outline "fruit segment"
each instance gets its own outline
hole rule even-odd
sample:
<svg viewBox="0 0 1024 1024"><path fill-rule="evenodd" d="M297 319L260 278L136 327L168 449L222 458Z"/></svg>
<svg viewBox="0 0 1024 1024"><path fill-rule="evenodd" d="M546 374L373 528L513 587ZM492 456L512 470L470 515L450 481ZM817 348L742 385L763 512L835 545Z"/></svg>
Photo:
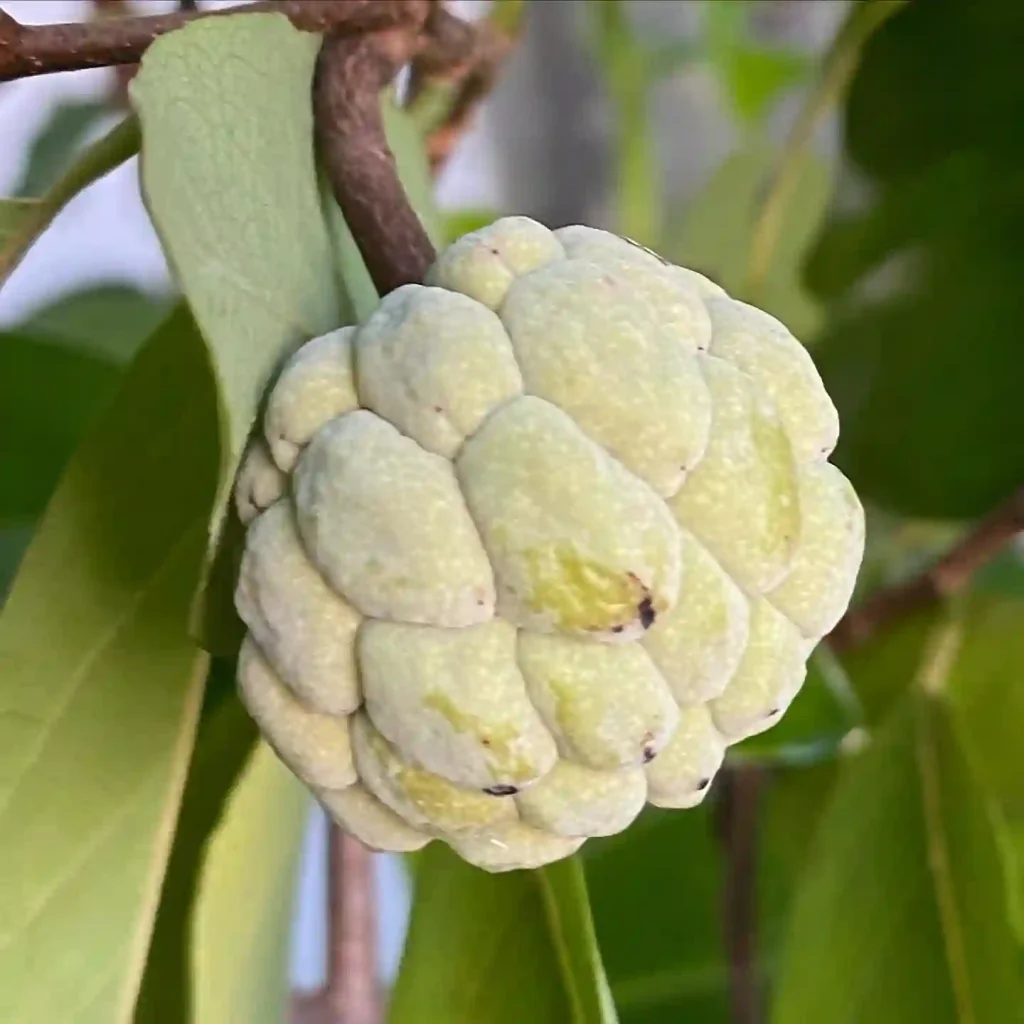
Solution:
<svg viewBox="0 0 1024 1024"><path fill-rule="evenodd" d="M864 552L865 529L863 508L852 486L843 474L830 463L822 462L801 467L800 475L801 537L790 572L781 584L769 593L769 598L776 607L794 621L808 638L819 638L829 633L848 607Z"/></svg>
<svg viewBox="0 0 1024 1024"><path fill-rule="evenodd" d="M526 823L562 836L577 837L613 835L625 829L639 814L646 800L647 786L643 770L639 768L617 771L597 771L569 761L560 761L551 772L516 798L521 817Z"/></svg>
<svg viewBox="0 0 1024 1024"><path fill-rule="evenodd" d="M478 830L503 821L517 820L517 812L511 797L499 797L456 786L440 776L407 763L376 729L364 711L351 717L352 748L359 777L373 795L415 828L445 833Z"/></svg>
<svg viewBox="0 0 1024 1024"><path fill-rule="evenodd" d="M594 441L663 496L672 495L705 452L711 419L711 398L690 345L683 345L637 291L630 274L624 271L581 260L567 260L515 281L500 312L519 362L527 391L560 407ZM701 301L687 292L688 296L703 310Z"/></svg>
<svg viewBox="0 0 1024 1024"><path fill-rule="evenodd" d="M602 645L574 639L521 631L519 638L519 662L532 701L557 739L563 756L598 770L638 766L648 761L664 747L676 726L679 710L666 683L641 645Z"/></svg>
<svg viewBox="0 0 1024 1024"><path fill-rule="evenodd" d="M721 734L717 730L706 705L700 704L682 709L679 724L669 743L659 756L645 768L649 791L649 801L654 805L665 808L690 808L703 801L724 759L726 744Z"/></svg>
<svg viewBox="0 0 1024 1024"><path fill-rule="evenodd" d="M368 621L359 636L359 661L367 709L376 727L409 760L459 785L508 794L541 777L552 768L558 755L554 741L528 697L525 683L516 662L516 630L506 622L497 621L456 630Z"/></svg>
<svg viewBox="0 0 1024 1024"><path fill-rule="evenodd" d="M282 471L290 472L301 450L317 431L331 419L360 407L353 376L352 343L355 327L344 327L310 341L296 352L285 365L271 393L264 419L264 434L275 462Z"/></svg>
<svg viewBox="0 0 1024 1024"><path fill-rule="evenodd" d="M364 404L428 450L450 459L495 407L522 391L522 380L511 345L500 320L492 311L463 295L441 289L408 284L389 294L356 335L355 350L359 392Z"/></svg>
<svg viewBox="0 0 1024 1024"><path fill-rule="evenodd" d="M315 795L332 820L365 845L376 851L399 852L411 852L421 849L431 841L432 836L414 829L369 793L365 787L358 783L341 790L319 790Z"/></svg>
<svg viewBox="0 0 1024 1024"><path fill-rule="evenodd" d="M330 588L306 556L299 539L290 502L281 499L253 521L239 574L235 597L237 611L277 674L307 705L329 714L344 714L355 710L361 701L355 655L355 636L362 616Z"/></svg>
<svg viewBox="0 0 1024 1024"><path fill-rule="evenodd" d="M460 292L493 310L498 310L515 278L564 256L562 246L551 231L537 222L525 217L506 217L480 230L465 234L442 253L428 273L427 283Z"/></svg>
<svg viewBox="0 0 1024 1024"><path fill-rule="evenodd" d="M682 581L676 606L656 623L643 639L642 643L669 684L676 699L682 706L706 701L721 694L738 665L749 637L749 601L703 546L688 532L682 529Z"/></svg>
<svg viewBox="0 0 1024 1024"><path fill-rule="evenodd" d="M716 726L730 744L766 730L779 719L801 687L806 674L806 661L812 645L800 633L796 626L765 599L759 599L752 604L750 639L737 671L720 697L710 702L711 712Z"/></svg>
<svg viewBox="0 0 1024 1024"><path fill-rule="evenodd" d="M333 789L341 789L356 782L357 777L351 749L348 719L311 710L302 705L275 675L253 640L247 637L239 653L238 674L240 696L246 708L282 761L311 786Z"/></svg>
<svg viewBox="0 0 1024 1024"><path fill-rule="evenodd" d="M295 467L293 490L299 529L306 551L334 588L364 615L396 621L456 627L490 619L494 609L494 588L491 568L448 460L426 451L373 413L361 410L332 420L312 440Z"/></svg>
<svg viewBox="0 0 1024 1024"><path fill-rule="evenodd" d="M725 361L712 357L700 357L715 406L707 454L670 503L675 515L710 551L732 578L751 595L759 595L775 587L788 572L799 537L800 514L795 464L787 435L772 405L759 395L751 378Z"/></svg>
<svg viewBox="0 0 1024 1024"><path fill-rule="evenodd" d="M509 822L481 832L446 837L446 841L467 862L490 872L537 868L572 855L583 843L585 839L559 836L519 822Z"/></svg>
<svg viewBox="0 0 1024 1024"><path fill-rule="evenodd" d="M565 413L543 400L527 396L513 400L493 414L465 446L457 462L457 471L468 506L495 568L500 615L517 625L544 631L561 631L610 640L627 640L640 635L674 604L679 586L679 535L670 513L656 494L584 435Z"/></svg>

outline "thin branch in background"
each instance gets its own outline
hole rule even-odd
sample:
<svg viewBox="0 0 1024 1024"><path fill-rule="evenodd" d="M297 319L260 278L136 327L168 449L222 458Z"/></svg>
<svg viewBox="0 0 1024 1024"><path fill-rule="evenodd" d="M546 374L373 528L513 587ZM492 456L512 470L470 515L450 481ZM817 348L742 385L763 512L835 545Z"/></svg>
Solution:
<svg viewBox="0 0 1024 1024"><path fill-rule="evenodd" d="M905 618L965 589L978 571L1003 550L1024 530L1024 486L963 536L950 551L924 572L899 585L881 590L847 613L827 638L833 649L841 653L859 647L885 628Z"/></svg>
<svg viewBox="0 0 1024 1024"><path fill-rule="evenodd" d="M432 0L261 0L245 6L208 11L182 11L161 15L111 18L89 22L46 25L22 25L5 13L0 21L0 81L63 71L137 63L148 46L155 38L198 18L219 17L243 13L276 12L286 15L298 29L314 32L341 31L354 34L392 28L413 23L421 25Z"/></svg>
<svg viewBox="0 0 1024 1024"><path fill-rule="evenodd" d="M880 25L900 9L907 0L867 0L855 4L825 56L817 82L812 87L791 131L755 220L750 248L744 297L755 303L769 273L786 210L793 199L804 159L817 127L843 97L858 63L863 46Z"/></svg>
<svg viewBox="0 0 1024 1024"><path fill-rule="evenodd" d="M331 826L329 844L329 950L326 1000L331 1024L381 1024L383 1006L377 951L378 923L373 854L370 850L336 826Z"/></svg>
<svg viewBox="0 0 1024 1024"><path fill-rule="evenodd" d="M722 918L724 943L728 962L730 1015L731 1024L761 1024L763 997L757 951L757 845L760 803L765 781L764 768L752 765L734 765L726 768L721 777L717 822L725 863Z"/></svg>
<svg viewBox="0 0 1024 1024"><path fill-rule="evenodd" d="M488 17L476 25L475 45L468 46L451 31L446 40L436 24L444 15L443 8L435 6L427 20L428 31L439 42L432 49L419 55L413 63L409 89L409 101L412 105L437 91L445 100L445 114L429 132L426 143L427 154L431 169L435 176L442 171L461 138L472 124L481 105L491 92L505 63L521 37L526 0L495 0Z"/></svg>

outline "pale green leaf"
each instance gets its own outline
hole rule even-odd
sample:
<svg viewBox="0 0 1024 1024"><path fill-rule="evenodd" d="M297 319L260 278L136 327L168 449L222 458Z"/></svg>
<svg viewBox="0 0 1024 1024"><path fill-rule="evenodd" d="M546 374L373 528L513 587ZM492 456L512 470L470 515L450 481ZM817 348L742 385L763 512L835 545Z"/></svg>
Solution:
<svg viewBox="0 0 1024 1024"><path fill-rule="evenodd" d="M767 145L751 145L734 153L724 161L675 222L663 247L666 256L681 264L705 273L738 298L744 298L753 227L761 199L777 161L777 150ZM812 153L802 158L795 193L801 198L787 206L769 272L759 291L757 305L783 321L802 340L809 340L821 323L821 311L801 282L801 269L804 256L815 237L824 216L832 188L832 173L825 161Z"/></svg>
<svg viewBox="0 0 1024 1024"><path fill-rule="evenodd" d="M44 194L65 170L90 132L104 116L111 113L111 104L105 100L76 99L58 104L34 139L26 156L24 170L14 193L17 197L32 198Z"/></svg>
<svg viewBox="0 0 1024 1024"><path fill-rule="evenodd" d="M775 1024L800 1024L818 1020L839 1024L868 1021L878 1024L1010 1024L1024 1018L1024 999L1016 945L1009 925L997 843L983 790L978 786L952 728L946 706L932 694L914 688L905 698L867 748L844 765L832 803L824 815L796 902L771 1020ZM935 686L934 665L928 665L922 677Z"/></svg>
<svg viewBox="0 0 1024 1024"><path fill-rule="evenodd" d="M265 744L256 746L227 804L219 825L210 839L201 871L192 928L192 970L195 988L193 1016L186 1019L192 1024L224 1024L236 1021L246 1024L279 1024L284 1020L289 987L287 954L303 828L312 805L306 790Z"/></svg>
<svg viewBox="0 0 1024 1024"><path fill-rule="evenodd" d="M219 388L224 443L221 491L214 521L219 522L235 470L267 384L283 357L303 342L345 322L333 273L331 246L321 207L315 166L311 87L320 36L296 30L284 15L270 13L201 19L162 37L147 50L130 92L142 126L141 174L146 203L176 277L210 349Z"/></svg>
<svg viewBox="0 0 1024 1024"><path fill-rule="evenodd" d="M580 865L574 858L544 869L492 875L472 867L438 842L417 857L413 913L400 972L392 998L389 1024L594 1024L613 1024L617 1021L601 965Z"/></svg>
<svg viewBox="0 0 1024 1024"><path fill-rule="evenodd" d="M155 335L128 372L119 394L72 460L33 539L0 620L0 835L0 1020L29 1024L118 1024L131 1018L199 711L206 657L188 636L187 623L201 569L218 462L215 394L204 347L188 314L180 310Z"/></svg>
<svg viewBox="0 0 1024 1024"><path fill-rule="evenodd" d="M11 205L14 201L0 202L0 288L15 269L31 246L68 202L86 188L134 155L139 147L138 126L134 117L127 117L84 151L76 161L47 191L39 200L17 200L17 207Z"/></svg>

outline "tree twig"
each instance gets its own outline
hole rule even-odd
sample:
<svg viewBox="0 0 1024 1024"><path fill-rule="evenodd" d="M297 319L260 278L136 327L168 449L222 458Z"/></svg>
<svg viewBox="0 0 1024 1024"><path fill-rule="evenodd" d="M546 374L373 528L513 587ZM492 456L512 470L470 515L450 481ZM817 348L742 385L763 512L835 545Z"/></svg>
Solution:
<svg viewBox="0 0 1024 1024"><path fill-rule="evenodd" d="M326 38L318 61L314 94L317 131L322 160L334 193L378 291L382 295L402 285L422 281L437 253L404 191L385 134L378 94L415 52L416 42L407 31L389 30L358 38L335 34Z"/></svg>
<svg viewBox="0 0 1024 1024"><path fill-rule="evenodd" d="M437 24L444 11L439 7L433 8L427 26L436 40L443 43L420 55L414 63L410 80L409 99L413 103L437 89L447 96L445 116L429 131L426 144L427 154L432 172L437 175L444 167L460 140L472 123L480 106L493 89L503 66L521 37L525 0L495 0L491 14L476 26L476 37L471 47L457 37L456 33Z"/></svg>
<svg viewBox="0 0 1024 1024"><path fill-rule="evenodd" d="M718 829L725 860L725 875L723 885L723 937L728 961L730 1016L731 1024L759 1024L762 1016L762 996L759 966L757 960L757 845L760 799L764 782L764 768L753 765L735 765L727 768L723 775L718 808Z"/></svg>
<svg viewBox="0 0 1024 1024"><path fill-rule="evenodd" d="M1006 547L1024 528L1024 486L964 535L948 552L926 571L895 587L883 589L847 613L840 621L827 639L835 651L844 652L862 645L885 627L964 589L979 570Z"/></svg>
<svg viewBox="0 0 1024 1024"><path fill-rule="evenodd" d="M0 10L0 81L63 71L137 63L148 46L154 39L195 19L243 13L276 12L286 15L298 29L314 32L336 31L355 34L390 28L416 20L422 24L428 0L261 0L244 6L207 11L180 10L170 14L111 18L89 22L45 25L23 25Z"/></svg>
<svg viewBox="0 0 1024 1024"><path fill-rule="evenodd" d="M776 248L785 212L795 193L803 160L816 130L822 120L842 97L856 67L864 44L879 26L902 7L906 0L867 0L854 5L821 64L821 71L794 123L757 214L753 228L744 295L755 302L769 271Z"/></svg>

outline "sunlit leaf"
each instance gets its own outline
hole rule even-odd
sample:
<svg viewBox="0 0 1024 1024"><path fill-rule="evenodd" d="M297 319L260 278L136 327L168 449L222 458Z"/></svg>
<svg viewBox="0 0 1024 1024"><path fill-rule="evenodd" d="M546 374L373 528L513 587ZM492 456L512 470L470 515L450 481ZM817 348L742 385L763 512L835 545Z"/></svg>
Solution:
<svg viewBox="0 0 1024 1024"><path fill-rule="evenodd" d="M188 313L179 310L155 335L129 371L113 403L73 458L32 541L0 620L0 735L0 878L0 1019L26 1024L106 1024L127 1019L138 987L193 739L207 660L188 635L188 616L200 576L218 463L215 394L205 351Z"/></svg>

